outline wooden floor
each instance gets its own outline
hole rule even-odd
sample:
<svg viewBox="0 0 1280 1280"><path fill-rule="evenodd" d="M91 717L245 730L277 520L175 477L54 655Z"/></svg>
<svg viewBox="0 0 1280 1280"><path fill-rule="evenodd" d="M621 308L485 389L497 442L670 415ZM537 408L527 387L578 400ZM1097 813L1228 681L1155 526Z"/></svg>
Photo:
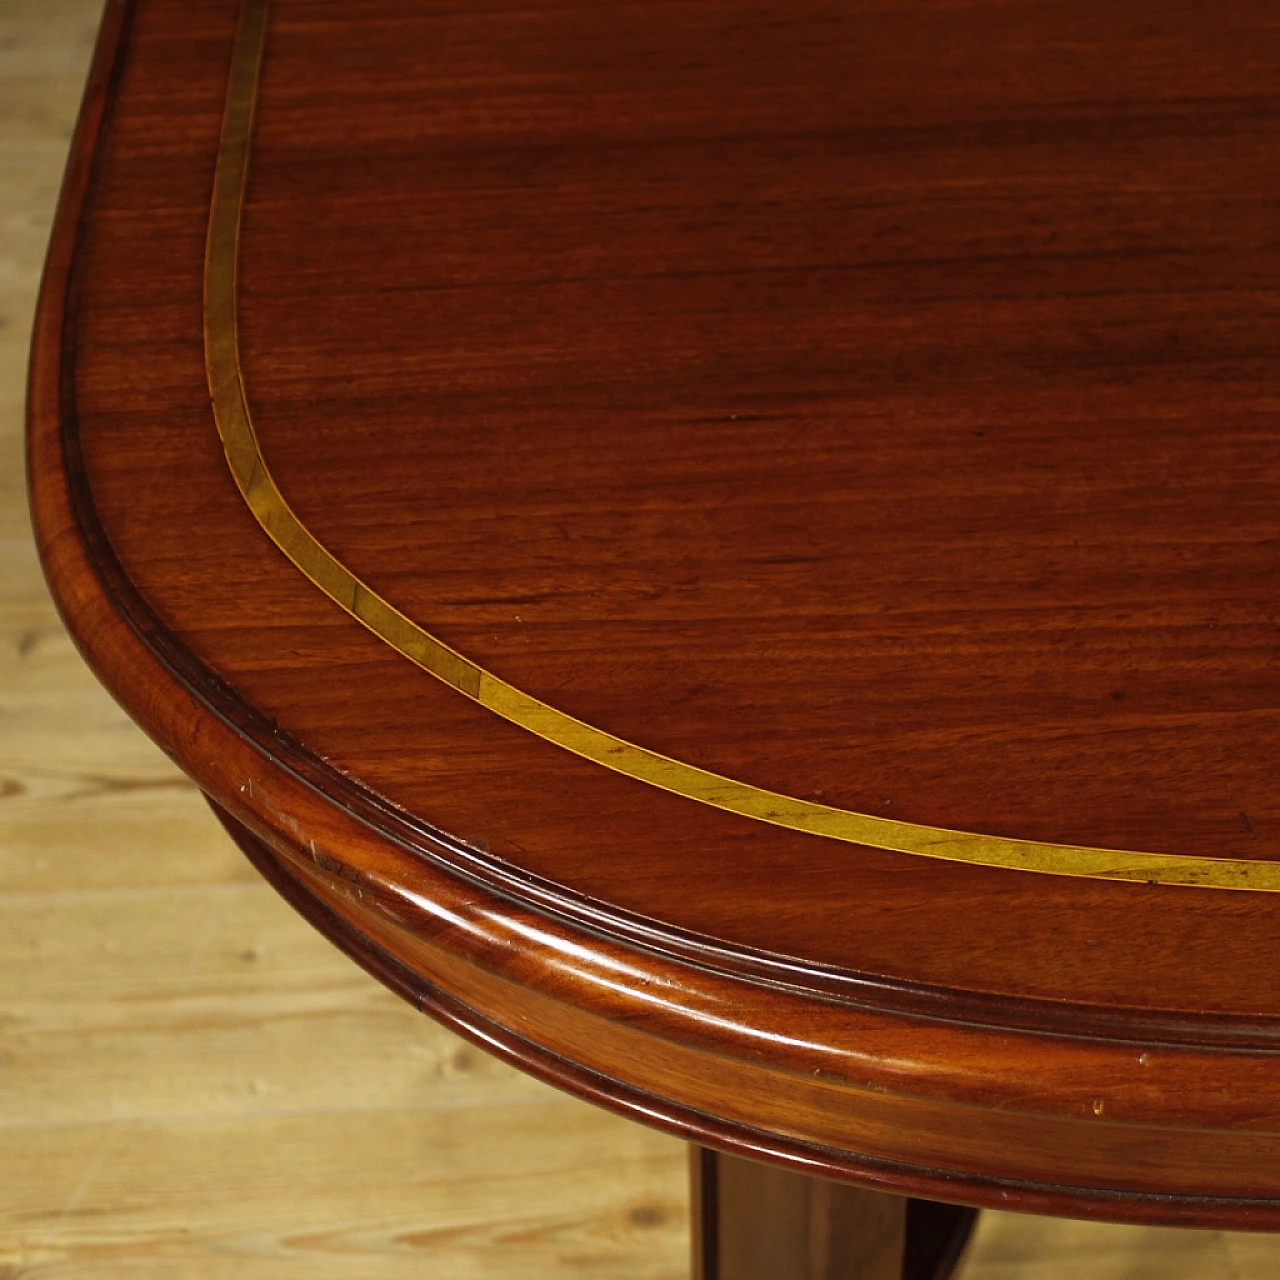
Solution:
<svg viewBox="0 0 1280 1280"><path fill-rule="evenodd" d="M25 352L40 261L98 7L96 0L0 0L0 921L0 1280L115 1277L496 1280L500 1277L656 1279L686 1274L687 1224L683 1146L555 1093L499 1065L404 1007L310 932L251 872L213 823L198 796L93 683L57 622L31 548L22 488L21 421ZM1271 1280L1280 1275L1280 1240L1252 1236L1126 1229L994 1214L985 1217L964 1280L1074 1280Z"/></svg>

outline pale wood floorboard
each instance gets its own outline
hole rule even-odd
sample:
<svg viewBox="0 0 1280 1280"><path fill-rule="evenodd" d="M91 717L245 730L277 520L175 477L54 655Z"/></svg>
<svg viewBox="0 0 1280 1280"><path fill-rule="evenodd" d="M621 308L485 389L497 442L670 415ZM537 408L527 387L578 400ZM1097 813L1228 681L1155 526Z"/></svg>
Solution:
<svg viewBox="0 0 1280 1280"><path fill-rule="evenodd" d="M687 1220L682 1145L559 1095L486 1057L403 1006L315 936L263 886L211 820L194 789L131 725L83 668L47 599L28 534L21 466L21 402L30 316L47 230L97 13L98 0L0 0L0 820L0 1280L177 1277L199 1280L409 1280L499 1280L520 1277L668 1280L685 1274ZM1135 1230L989 1214L965 1274L966 1280L1139 1280L1144 1277L1249 1280L1280 1277L1280 1243L1267 1237Z"/></svg>

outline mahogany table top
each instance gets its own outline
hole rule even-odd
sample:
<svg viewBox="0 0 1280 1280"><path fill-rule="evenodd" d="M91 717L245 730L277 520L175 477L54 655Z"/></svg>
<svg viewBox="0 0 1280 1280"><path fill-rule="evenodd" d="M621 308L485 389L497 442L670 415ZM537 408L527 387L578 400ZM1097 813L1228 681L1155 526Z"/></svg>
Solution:
<svg viewBox="0 0 1280 1280"><path fill-rule="evenodd" d="M385 979L500 1052L582 1094L707 1142L909 1192L1099 1216L1280 1227L1280 786L1280 514L1280 9L1264 0L1173 7L1158 0L743 0L432 4L393 0L140 0L110 5L50 258L33 362L31 468L37 528L54 591L87 658L132 714L198 780L282 890Z"/></svg>

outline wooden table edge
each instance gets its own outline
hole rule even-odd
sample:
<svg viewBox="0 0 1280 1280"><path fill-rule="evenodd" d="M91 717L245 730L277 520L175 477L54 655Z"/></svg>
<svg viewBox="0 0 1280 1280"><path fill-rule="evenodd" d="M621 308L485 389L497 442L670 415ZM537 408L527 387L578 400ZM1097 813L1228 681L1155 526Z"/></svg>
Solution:
<svg viewBox="0 0 1280 1280"><path fill-rule="evenodd" d="M76 238L91 193L96 143L109 110L132 10L127 0L109 0L63 190L35 325L29 396L32 509L41 556L60 610L87 661L135 719L211 795L263 873L318 927L384 981L438 1018L543 1078L590 1100L707 1145L904 1194L940 1200L1109 1219L1242 1228L1280 1228L1280 1199L1193 1194L1194 1150L1185 1166L1186 1186L1159 1192L1120 1185L1100 1167L1078 1184L989 1175L961 1141L953 1147L956 1168L894 1160L878 1153L830 1146L811 1133L762 1128L697 1109L686 1097L651 1095L566 1058L430 984L419 971L370 939L375 926L396 942L407 936L397 916L410 894L397 894L420 868L421 854L326 794L269 724L241 724L192 673L197 663L135 597L104 536L76 494L73 325ZM931 993L880 991L878 1009L863 1001L837 1000L816 985L811 990L782 993L798 1007L839 1004L845 1016L928 1024ZM1098 1115L1054 1113L1047 1099L1044 1111L992 1110L1022 1123L1027 1148L1008 1151L1011 1165L1038 1159L1034 1147L1047 1119L1082 1136L1116 1123ZM709 1067L729 1059L758 1076L758 1087L767 1093L788 1077L760 1063L748 1035L718 1027L700 1049ZM1127 1061L1145 1041L1082 1037L1043 1030L1022 1036L1033 1075L1036 1054L1083 1043L1102 1056ZM563 966L564 947L551 947L555 961L531 948L520 963L548 966L538 977L545 993L561 982L596 1001L597 988ZM1008 1037L1021 1012L1034 1026L1036 1010L1009 1009L1006 1024L970 1025L976 1007L943 992L950 999L953 1025L968 1026L974 1043ZM761 974L733 971L732 963L711 976L733 984L741 999L776 1000L780 995L765 958ZM734 953L697 943L688 957L674 944L665 963L696 987L707 974L709 960ZM894 1096L908 1104L924 1099L941 1116L958 1107L970 1125L975 1102L930 1094L927 1070ZM1183 1141L1241 1134L1234 1125L1148 1126L1171 1153ZM453 867L453 888L474 904L508 912L511 900ZM431 941L443 957L493 978L502 964L479 965L443 932ZM1261 1065L1274 1059L1265 1045L1223 1045L1222 1060ZM564 935L596 947L600 937L579 922L545 914ZM872 1065L858 1087L869 1098L890 1096L889 1079ZM624 938L612 940L640 964L653 965L653 954ZM640 1010L625 1000L608 1014L623 1021ZM1174 1054L1181 1052L1176 1035L1152 1042ZM520 909L538 916L542 904L526 901Z"/></svg>

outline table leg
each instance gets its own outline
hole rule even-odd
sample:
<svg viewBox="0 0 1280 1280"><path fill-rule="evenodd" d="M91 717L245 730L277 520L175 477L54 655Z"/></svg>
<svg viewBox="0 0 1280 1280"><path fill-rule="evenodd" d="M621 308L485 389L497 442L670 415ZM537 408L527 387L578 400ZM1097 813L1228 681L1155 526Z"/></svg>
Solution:
<svg viewBox="0 0 1280 1280"><path fill-rule="evenodd" d="M871 1191L692 1146L691 1151L693 1270L694 1280L944 1280L955 1271L977 1215L973 1210Z"/></svg>

